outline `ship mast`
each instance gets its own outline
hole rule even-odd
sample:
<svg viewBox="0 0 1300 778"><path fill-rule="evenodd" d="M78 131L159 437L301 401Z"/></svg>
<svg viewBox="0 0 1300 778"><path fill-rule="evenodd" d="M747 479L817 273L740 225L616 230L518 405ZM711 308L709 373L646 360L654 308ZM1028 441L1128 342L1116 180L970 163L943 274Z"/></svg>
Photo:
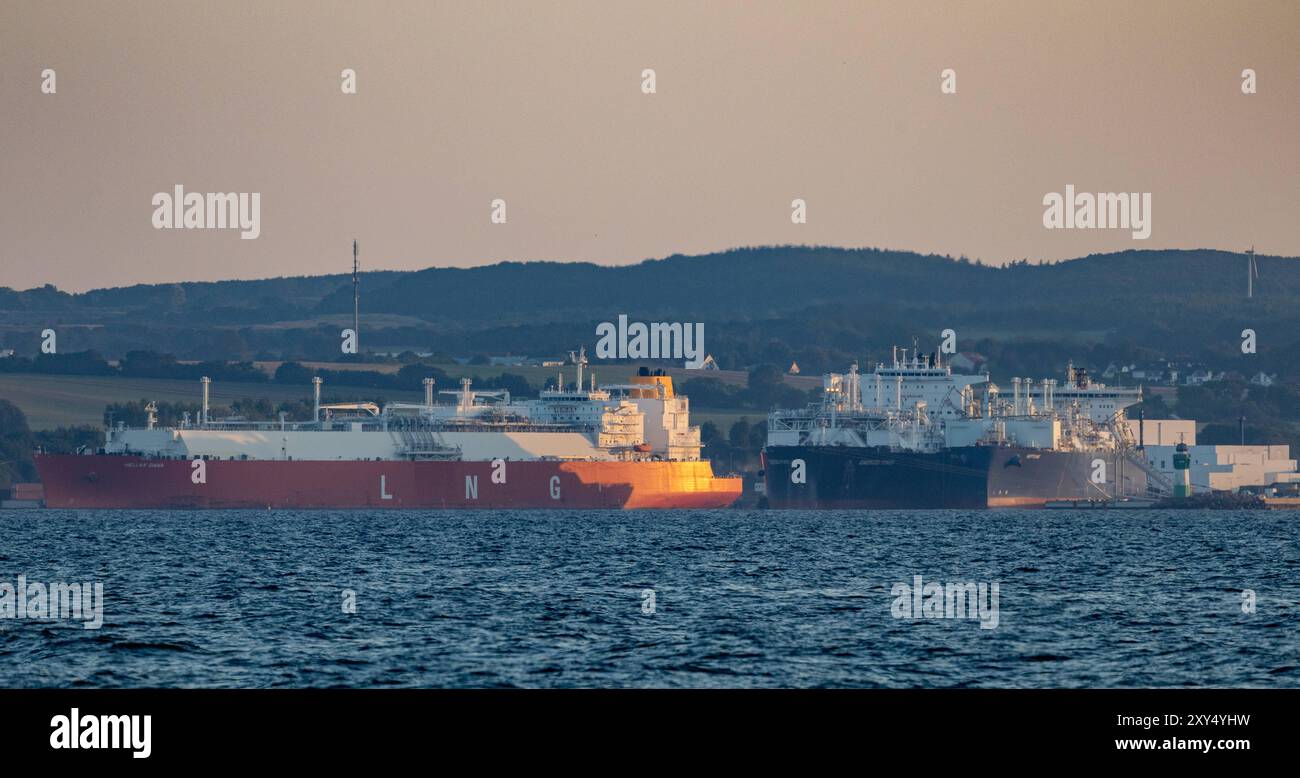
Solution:
<svg viewBox="0 0 1300 778"><path fill-rule="evenodd" d="M585 354L585 344L576 353L572 351L569 352L570 358L575 364L577 369L576 376L576 391L582 391L583 381L583 367L588 364L588 360Z"/></svg>

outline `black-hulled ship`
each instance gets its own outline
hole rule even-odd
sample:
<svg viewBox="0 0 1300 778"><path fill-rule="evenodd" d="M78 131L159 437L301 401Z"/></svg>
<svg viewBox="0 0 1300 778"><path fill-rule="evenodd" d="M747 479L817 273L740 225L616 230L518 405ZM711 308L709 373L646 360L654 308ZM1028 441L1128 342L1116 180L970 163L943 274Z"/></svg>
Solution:
<svg viewBox="0 0 1300 778"><path fill-rule="evenodd" d="M956 375L937 355L919 356L895 349L892 361L864 375L854 365L847 374L825 375L821 400L801 410L775 410L768 418L768 441L763 453L766 496L772 508L946 508L1041 507L1049 501L1078 500L1105 502L1158 495L1168 486L1160 476L1148 471L1125 422L1124 409L1141 401L1141 389L1108 387L1090 382L1085 370L1068 369L1065 383L1016 379L1009 399L983 375Z"/></svg>

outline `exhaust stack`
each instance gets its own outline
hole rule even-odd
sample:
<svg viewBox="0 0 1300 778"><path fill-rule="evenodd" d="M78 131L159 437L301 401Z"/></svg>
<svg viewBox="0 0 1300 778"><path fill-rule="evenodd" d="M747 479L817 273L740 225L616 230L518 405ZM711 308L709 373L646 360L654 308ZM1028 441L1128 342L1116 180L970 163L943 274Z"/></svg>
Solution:
<svg viewBox="0 0 1300 778"><path fill-rule="evenodd" d="M210 392L210 387L211 379L207 376L201 377L202 392L201 425L206 426L209 422Z"/></svg>

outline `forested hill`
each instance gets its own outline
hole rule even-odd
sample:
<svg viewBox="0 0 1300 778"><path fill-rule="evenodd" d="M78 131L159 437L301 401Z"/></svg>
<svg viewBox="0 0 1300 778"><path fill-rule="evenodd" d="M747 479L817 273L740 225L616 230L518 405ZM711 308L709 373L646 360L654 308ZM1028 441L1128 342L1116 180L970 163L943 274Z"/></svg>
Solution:
<svg viewBox="0 0 1300 778"><path fill-rule="evenodd" d="M1300 343L1300 259L1260 255L1254 299L1246 300L1247 258L1245 254L1206 250L1119 252L1047 264L1014 263L1002 268L948 257L885 250L787 246L738 249L706 255L669 257L620 267L571 262L509 262L467 269L367 272L362 277L363 328L370 348L392 346L519 353L557 352L591 340L591 324L626 314L636 321L705 321L711 343L727 342L744 361L760 340L781 339L797 355L813 345L848 353L864 342L871 347L936 337L941 328L954 328L962 335L1008 339L1117 341L1141 346L1153 355L1230 353L1242 328L1259 331L1263 353ZM134 347L125 341L154 332L152 346L184 358L245 358L260 353L326 357L337 350L337 323L351 312L351 283L347 274L248 281L143 285L68 295L50 287L19 292L0 288L0 343L30 353L33 327L105 325L101 332L80 331L67 346L95 348L110 356Z"/></svg>
<svg viewBox="0 0 1300 778"><path fill-rule="evenodd" d="M1144 308L1164 302L1213 308L1245 301L1247 257L1219 251L1136 251L1092 256L1053 264L1017 264L1006 267L992 267L944 257L903 252L792 247L740 249L702 256L676 256L617 268L581 263L506 263L474 269L428 269L397 278L373 291L370 309L416 316L445 316L466 320L501 317L570 317L598 310L615 310L653 319L671 319L674 315L731 318L758 317L834 304L941 304L986 309L994 305L1040 307L1044 312L1094 308L1111 315L1116 302L1131 302ZM1260 256L1259 304L1295 301L1300 291L1300 260ZM350 289L340 289L322 301L319 310L343 312L351 309Z"/></svg>
<svg viewBox="0 0 1300 778"><path fill-rule="evenodd" d="M587 318L594 311L617 311L654 319L669 319L676 315L715 318L764 317L826 304L926 304L936 302L959 307L1009 310L1040 307L1091 319L1101 308L1106 316L1115 314L1115 303L1134 303L1145 309L1163 302L1195 309L1245 305L1246 255L1217 251L1127 251L1047 264L1018 263L995 267L939 256L880 250L809 247L764 247L693 256L676 256L619 267L572 262L506 262L474 268L433 268L409 272L384 271L363 274L363 308L368 313L396 313L428 320L484 321ZM264 320L269 306L293 314L349 313L352 307L350 278L346 274L262 280L143 285L69 294L47 287L19 292L0 286L0 311L31 313L64 312L90 317L163 312L204 319L215 313L232 324L244 323L236 313L247 313L249 322ZM1256 307L1294 304L1300 291L1300 260L1260 255Z"/></svg>

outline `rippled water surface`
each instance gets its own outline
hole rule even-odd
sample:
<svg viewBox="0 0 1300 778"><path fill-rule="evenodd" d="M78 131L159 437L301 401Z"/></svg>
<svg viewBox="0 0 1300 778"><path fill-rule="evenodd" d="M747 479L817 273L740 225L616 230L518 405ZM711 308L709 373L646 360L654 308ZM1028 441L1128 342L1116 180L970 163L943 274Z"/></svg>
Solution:
<svg viewBox="0 0 1300 778"><path fill-rule="evenodd" d="M335 686L942 686L1300 686L1300 566L1297 561L1300 513L1155 511L925 512L128 512L0 511L0 581L103 582L104 625L88 631L79 622L0 618L0 661L6 686L191 686L214 687ZM938 583L999 583L997 628L981 629L978 620L894 618L891 587L919 575ZM356 613L343 612L344 589L356 592ZM1243 613L1244 589L1256 594L1256 613Z"/></svg>

